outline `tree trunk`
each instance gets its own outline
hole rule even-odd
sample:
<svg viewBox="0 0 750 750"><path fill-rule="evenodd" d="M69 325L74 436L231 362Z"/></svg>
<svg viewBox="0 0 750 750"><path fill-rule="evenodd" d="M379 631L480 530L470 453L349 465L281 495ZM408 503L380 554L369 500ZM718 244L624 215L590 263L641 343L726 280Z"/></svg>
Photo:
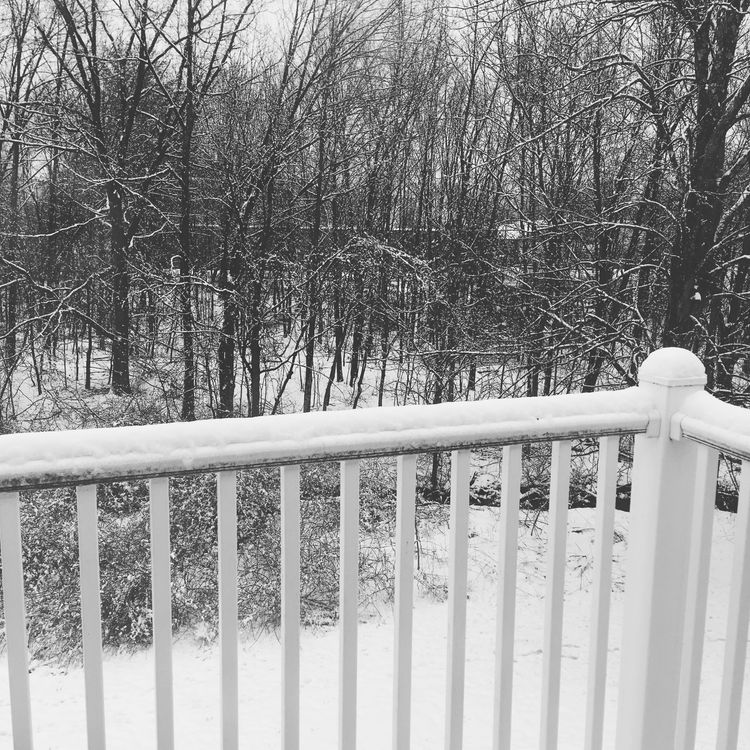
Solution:
<svg viewBox="0 0 750 750"><path fill-rule="evenodd" d="M705 21L692 21L695 98L695 131L690 133L689 186L683 200L680 230L676 235L670 260L669 295L664 334L664 344L699 349L705 338L696 322L712 295L722 291L724 271L712 273L717 229L723 214L723 202L726 197L721 180L725 167L727 135L750 92L746 85L739 87L729 96L730 83L736 75L733 70L741 25L745 14L737 2L719 4L718 8L699 7ZM707 363L707 369L713 364L710 359Z"/></svg>
<svg viewBox="0 0 750 750"><path fill-rule="evenodd" d="M85 369L85 390L91 390L91 364L93 343L92 328L91 320L92 316L91 291L89 283L86 290L86 314L88 319L87 324L87 345Z"/></svg>
<svg viewBox="0 0 750 750"><path fill-rule="evenodd" d="M18 231L19 227L18 218L19 194L20 146L18 133L12 139L11 150L10 199L10 235L8 239L8 254L11 260L17 261ZM17 282L12 282L7 289L6 304L6 332L5 345L6 371L11 373L14 368L16 356L17 338L16 330L17 320Z"/></svg>
<svg viewBox="0 0 750 750"><path fill-rule="evenodd" d="M250 382L248 415L254 417L261 415L261 360L262 356L261 339L260 303L261 285L260 279L254 278L251 284L251 299L249 328Z"/></svg>
<svg viewBox="0 0 750 750"><path fill-rule="evenodd" d="M182 133L180 171L180 225L179 236L181 261L179 290L183 345L183 393L181 415L183 421L195 420L195 360L193 326L192 291L192 238L191 215L192 140L196 116L193 89L194 59L193 46L195 30L195 4L190 0L187 9L187 27L185 41L185 85L184 118Z"/></svg>
<svg viewBox="0 0 750 750"><path fill-rule="evenodd" d="M112 299L113 317L112 370L111 390L117 396L131 393L129 360L130 354L130 318L129 297L131 282L128 261L128 249L125 234L121 199L118 187L110 182L108 193L110 202L111 232L111 245L113 257L113 295Z"/></svg>
<svg viewBox="0 0 750 750"><path fill-rule="evenodd" d="M312 405L312 396L314 373L315 333L317 324L315 290L315 284L311 280L309 295L309 311L308 318L306 322L307 334L305 346L305 370L303 396L303 412L307 412L311 411Z"/></svg>
<svg viewBox="0 0 750 750"><path fill-rule="evenodd" d="M233 417L234 409L235 379L235 344L237 311L233 291L233 284L229 267L229 251L225 240L224 248L221 261L221 289L219 294L222 304L222 318L218 352L219 407L218 412L220 417Z"/></svg>

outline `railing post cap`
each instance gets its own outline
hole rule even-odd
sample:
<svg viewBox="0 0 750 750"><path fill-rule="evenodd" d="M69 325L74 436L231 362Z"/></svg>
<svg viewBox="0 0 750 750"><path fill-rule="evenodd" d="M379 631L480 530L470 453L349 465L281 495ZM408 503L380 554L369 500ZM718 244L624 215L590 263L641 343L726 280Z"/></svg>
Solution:
<svg viewBox="0 0 750 750"><path fill-rule="evenodd" d="M693 353L686 349L675 347L666 347L654 351L648 356L639 369L638 376L639 383L649 383L667 386L705 386L707 380L704 366L699 358Z"/></svg>

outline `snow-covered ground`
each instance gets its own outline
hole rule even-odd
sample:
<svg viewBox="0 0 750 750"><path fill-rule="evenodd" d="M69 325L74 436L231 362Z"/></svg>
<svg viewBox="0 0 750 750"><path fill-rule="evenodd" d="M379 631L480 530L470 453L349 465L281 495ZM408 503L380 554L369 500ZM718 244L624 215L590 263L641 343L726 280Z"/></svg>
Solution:
<svg viewBox="0 0 750 750"><path fill-rule="evenodd" d="M94 349L91 365L91 391L84 390L84 355L79 353L78 364L71 348L53 360L44 362L41 393L38 388L36 371L30 356L23 357L15 371L3 409L13 431L38 431L175 421L179 419L182 388L182 363L179 356L169 357L162 346L151 358L133 358L131 362L132 395L116 397L109 392L111 355L107 350ZM419 355L407 355L401 364L396 353L392 352L387 363L383 405L398 405L424 403L428 371ZM495 398L516 392L519 375L511 365L481 364L477 368L476 388L470 400ZM269 413L288 372L288 365L274 367L289 360L296 345L293 335L279 353L279 362L272 358L267 363L269 370L263 378L261 395L265 413ZM305 369L298 364L294 375L285 386L277 413L302 412ZM207 382L206 368L201 365L197 371L197 416L202 419L212 417L208 402L214 405L217 389L215 366L210 369L211 385ZM371 358L365 372L357 404L358 408L377 406L380 375L380 361ZM312 411L321 410L332 360L324 351L315 355L312 397ZM332 383L329 410L352 409L359 387L349 385L348 378L344 383ZM247 413L246 384L239 364L236 371L235 406L238 415Z"/></svg>
<svg viewBox="0 0 750 750"><path fill-rule="evenodd" d="M491 747L495 610L495 564L498 526L496 509L472 508L470 549L465 728L466 750L483 750ZM513 734L514 749L538 748L546 546L546 514L540 514L533 525L533 514L520 529ZM445 672L446 603L439 601L445 567L445 527L424 539L423 572L434 583L429 596L418 586L414 625L413 748L442 748ZM560 747L578 750L583 746L592 564L593 512L573 509L570 514L563 646ZM176 748L201 750L218 747L218 654L215 646L201 646L187 633L174 644ZM393 627L390 606L363 614L359 632L359 680L358 747L362 750L381 750L390 746L391 724ZM109 654L104 665L109 749L155 748L152 652L147 650L131 654ZM280 747L280 645L272 633L245 639L240 650L240 730L242 745L267 749ZM33 663L31 682L36 748L43 750L78 750L86 746L82 669ZM338 639L336 627L303 632L301 651L302 749L329 750L336 747ZM709 607L698 730L698 748L714 747L735 516L718 512L715 516ZM618 514L614 559L612 615L606 716L605 747L613 747L627 541L627 514ZM10 747L10 718L7 679L0 680L0 747ZM750 749L750 711L743 712L739 748ZM0 672L7 670L2 656Z"/></svg>

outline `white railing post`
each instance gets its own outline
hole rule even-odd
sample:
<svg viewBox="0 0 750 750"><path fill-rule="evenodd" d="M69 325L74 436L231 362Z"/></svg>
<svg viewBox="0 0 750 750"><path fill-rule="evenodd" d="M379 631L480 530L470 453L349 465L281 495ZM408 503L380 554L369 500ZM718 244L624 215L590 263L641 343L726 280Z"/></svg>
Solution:
<svg viewBox="0 0 750 750"><path fill-rule="evenodd" d="M672 417L686 397L702 390L706 382L704 366L696 356L684 349L666 348L652 353L639 370L639 385L661 416L659 430L635 437L631 498L630 531L627 558L625 602L616 743L617 750L674 750L684 621L686 608L686 587L690 554L690 534L697 448L691 441L674 439L670 432Z"/></svg>

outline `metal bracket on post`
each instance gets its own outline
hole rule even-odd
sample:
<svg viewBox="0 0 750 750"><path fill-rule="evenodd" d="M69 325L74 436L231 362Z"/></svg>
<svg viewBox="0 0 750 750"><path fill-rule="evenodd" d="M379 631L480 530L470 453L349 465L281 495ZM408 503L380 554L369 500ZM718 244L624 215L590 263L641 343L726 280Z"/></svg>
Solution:
<svg viewBox="0 0 750 750"><path fill-rule="evenodd" d="M678 441L682 439L682 420L684 415L678 412L673 414L670 423L670 430L669 434L671 440Z"/></svg>
<svg viewBox="0 0 750 750"><path fill-rule="evenodd" d="M690 547L686 542L690 538L696 447L691 441L674 439L672 419L688 396L702 390L706 382L705 370L699 359L689 351L677 348L665 348L652 353L639 370L639 385L660 413L662 428L657 436L637 435L635 439L628 555L616 743L617 750L670 750L674 748L682 646L683 623L686 606L686 584Z"/></svg>

